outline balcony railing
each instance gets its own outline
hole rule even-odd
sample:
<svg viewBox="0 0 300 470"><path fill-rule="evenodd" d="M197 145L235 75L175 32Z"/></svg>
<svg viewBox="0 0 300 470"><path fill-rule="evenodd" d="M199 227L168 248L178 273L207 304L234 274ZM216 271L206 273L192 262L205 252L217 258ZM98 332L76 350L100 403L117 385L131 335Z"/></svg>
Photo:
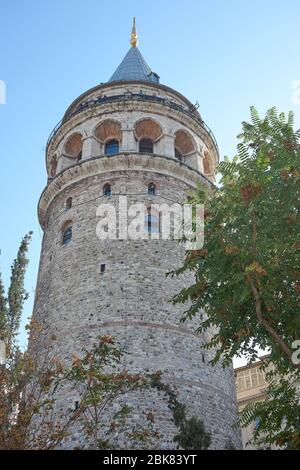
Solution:
<svg viewBox="0 0 300 470"><path fill-rule="evenodd" d="M51 133L47 142L46 152L47 151L51 140L56 134L60 127L72 118L87 109L99 106L100 105L110 103L134 101L141 102L154 102L178 111L189 116L193 119L208 133L211 138L217 153L219 154L218 144L212 131L202 119L195 109L189 109L182 106L169 99L152 95L148 95L141 93L137 94L133 93L126 93L122 95L106 96L100 97L96 99L92 99L80 104L75 111L66 114L60 122L55 127Z"/></svg>

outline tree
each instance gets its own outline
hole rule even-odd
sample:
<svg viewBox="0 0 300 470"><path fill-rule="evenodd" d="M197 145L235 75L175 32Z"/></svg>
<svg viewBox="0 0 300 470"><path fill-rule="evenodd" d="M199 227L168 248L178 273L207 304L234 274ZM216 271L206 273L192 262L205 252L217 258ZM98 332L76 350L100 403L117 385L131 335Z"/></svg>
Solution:
<svg viewBox="0 0 300 470"><path fill-rule="evenodd" d="M119 366L122 355L113 338L107 336L99 337L91 351L83 351L81 359L73 355L70 366L64 364L52 354L51 342L44 350L42 361L31 353L18 353L13 367L2 367L0 375L0 449L37 449L52 450L57 448L76 431L81 430L82 448L104 449L114 447L113 435L124 433L129 445L133 441L148 445L158 441L159 435L154 425L154 420L145 420L145 426L133 427L127 426L127 420L130 416L132 409L117 400L125 394L144 390L151 387L151 380L122 370L118 372L113 370ZM68 408L58 414L56 407L59 396L63 396L66 390L73 390L78 398L73 407ZM41 329L33 322L30 327L31 336L39 333ZM112 371L107 371L108 366Z"/></svg>
<svg viewBox="0 0 300 470"><path fill-rule="evenodd" d="M0 340L4 343L5 349L6 363L0 367L0 442L3 436L9 432L11 423L15 419L16 407L19 391L17 383L16 374L19 369L21 354L17 344L17 336L24 303L28 295L24 288L24 281L26 270L28 264L27 253L32 234L30 231L22 240L18 251L17 256L12 265L10 283L7 297L5 294L5 289L0 275Z"/></svg>
<svg viewBox="0 0 300 470"><path fill-rule="evenodd" d="M109 336L101 336L91 350L82 351L81 357L73 355L70 366L62 363L60 359L52 354L51 342L44 350L42 361L31 353L19 353L12 367L3 367L0 372L0 449L35 449L53 450L59 448L63 443L69 446L68 439L76 432L81 434L80 449L114 449L118 446L124 449L156 449L160 438L159 426L156 422L155 412L149 409L142 412L127 404L129 395L142 392L145 398L149 389L168 391L167 402L173 414L173 421L178 430L173 440L183 449L200 449L207 448L211 441L209 433L205 432L203 424L196 416L188 420L185 414L185 406L178 401L176 394L169 385L163 384L160 373L147 375L131 374L120 366L123 354L115 339ZM74 405L57 413L57 405L66 392L74 392ZM32 321L30 328L31 340L41 332L41 328ZM138 415L139 419L136 423L132 415ZM55 337L50 340L55 342Z"/></svg>
<svg viewBox="0 0 300 470"><path fill-rule="evenodd" d="M133 421L133 408L126 403L126 397L135 393L146 392L151 389L168 391L168 403L173 415L173 421L179 432L173 440L182 446L210 444L209 433L205 434L202 443L203 427L202 422L195 417L188 421L185 416L185 406L179 402L174 391L162 383L160 373L145 376L130 373L122 368L121 361L124 353L113 337L101 336L90 350L82 350L80 357L72 355L67 365L54 355L56 337L52 336L47 342L43 338L43 355L37 346L44 329L32 319L26 328L29 332L31 340L30 350L23 352L19 348L17 338L20 327L20 320L27 294L24 288L24 281L28 262L27 253L32 233L28 233L22 240L16 259L12 264L11 279L7 297L0 275L0 339L6 343L6 363L0 366L0 449L39 449L52 450L57 448L69 438L76 431L80 430L82 438L81 447L97 449L113 448L119 445L119 436L123 436L124 448L156 448L160 435L153 410L147 410L141 415L140 409L138 422ZM65 391L72 391L77 398L72 407L57 414L58 396L64 396ZM193 423L193 431L191 435L189 423ZM179 421L177 410L181 410ZM194 438L189 444L190 437Z"/></svg>
<svg viewBox="0 0 300 470"><path fill-rule="evenodd" d="M264 401L251 403L243 410L240 419L240 424L244 427L246 427L255 421L256 425L254 429L253 438L253 442L259 446L271 445L274 444L284 449L293 450L300 450L300 416L299 393L299 377L297 373L291 374L286 378L277 376L270 372L267 375L268 383L268 387Z"/></svg>
<svg viewBox="0 0 300 470"><path fill-rule="evenodd" d="M190 302L184 314L182 322L205 311L204 321L199 320L199 332L211 331L215 333L205 346L214 350L213 364L221 360L224 366L231 364L232 357L245 355L250 362L258 358L257 348L270 351L270 363L281 377L291 374L299 379L300 365L293 357L293 345L300 337L300 244L299 240L300 224L300 132L293 131L293 115L278 114L275 108L270 109L264 119L260 118L256 109L251 107L251 123L243 122L238 149L238 155L231 162L227 159L218 166L221 176L220 187L209 190L198 188L193 202L204 204L205 243L201 250L187 252L183 267L169 274L175 276L191 270L195 275L195 282L173 298L175 303ZM286 410L277 406L275 412L279 427L285 426ZM297 426L294 421L295 434Z"/></svg>
<svg viewBox="0 0 300 470"><path fill-rule="evenodd" d="M27 254L30 241L32 236L32 232L29 232L22 240L16 258L11 267L11 273L10 284L7 297L5 296L5 292L0 273L0 339L4 341L8 352L14 347L19 327L24 304L24 303L29 296L24 287L24 282L28 261Z"/></svg>
<svg viewBox="0 0 300 470"><path fill-rule="evenodd" d="M83 435L86 439L86 447L97 449L111 449L120 443L115 441L115 436L123 436L124 448L155 448L160 437L158 429L155 425L155 414L151 411L144 415L144 423L134 423L131 416L134 408L126 403L126 397L137 392L145 392L153 386L153 379L151 375L145 376L138 374L132 374L121 367L121 361L124 353L120 348L114 338L110 336L101 336L91 350L84 350L81 358L73 355L72 365L70 369L66 368L63 374L56 383L54 388L68 386L79 396L75 411L78 415L76 425L81 427Z"/></svg>

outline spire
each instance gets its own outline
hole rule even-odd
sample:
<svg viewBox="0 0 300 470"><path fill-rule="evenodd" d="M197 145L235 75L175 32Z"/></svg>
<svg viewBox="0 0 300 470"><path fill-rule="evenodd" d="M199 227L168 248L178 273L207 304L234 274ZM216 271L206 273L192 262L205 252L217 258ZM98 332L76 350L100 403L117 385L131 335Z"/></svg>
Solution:
<svg viewBox="0 0 300 470"><path fill-rule="evenodd" d="M136 29L136 20L134 16L130 43L132 47L130 49L119 66L114 73L108 82L119 81L141 81L159 83L159 76L153 72L143 57L137 46L138 44L138 37Z"/></svg>
<svg viewBox="0 0 300 470"><path fill-rule="evenodd" d="M133 20L133 24L131 36L131 40L130 43L132 47L137 47L138 43L138 37L136 29L136 19L134 16Z"/></svg>

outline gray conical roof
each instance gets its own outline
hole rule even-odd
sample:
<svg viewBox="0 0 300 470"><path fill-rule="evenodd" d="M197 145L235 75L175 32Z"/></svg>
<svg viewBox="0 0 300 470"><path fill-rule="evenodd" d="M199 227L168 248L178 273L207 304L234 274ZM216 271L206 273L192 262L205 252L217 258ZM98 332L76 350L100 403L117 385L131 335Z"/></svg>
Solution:
<svg viewBox="0 0 300 470"><path fill-rule="evenodd" d="M157 74L153 73L138 48L133 46L130 49L119 66L110 79L109 82L118 81L142 81L159 83L159 78Z"/></svg>

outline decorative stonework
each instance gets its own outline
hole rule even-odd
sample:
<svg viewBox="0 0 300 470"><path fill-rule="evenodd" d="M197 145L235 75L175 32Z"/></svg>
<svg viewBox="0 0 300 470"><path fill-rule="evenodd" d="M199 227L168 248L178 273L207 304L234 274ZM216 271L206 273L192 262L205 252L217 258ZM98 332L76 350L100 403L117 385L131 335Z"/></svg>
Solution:
<svg viewBox="0 0 300 470"><path fill-rule="evenodd" d="M152 139L154 142L158 140L162 136L163 132L161 126L156 122L152 119L142 119L136 123L135 126L135 133L137 140L144 138L148 139Z"/></svg>
<svg viewBox="0 0 300 470"><path fill-rule="evenodd" d="M192 138L187 132L180 130L175 133L175 147L179 149L183 156L184 155L185 155L195 151L195 145Z"/></svg>
<svg viewBox="0 0 300 470"><path fill-rule="evenodd" d="M108 140L109 139L118 139L120 142L122 139L121 125L120 123L116 121L111 119L107 119L100 123L97 127L95 131L95 135L100 141L104 142Z"/></svg>
<svg viewBox="0 0 300 470"><path fill-rule="evenodd" d="M82 150L82 135L79 133L73 133L68 139L65 145L64 149L66 154L72 158L77 158L77 157Z"/></svg>
<svg viewBox="0 0 300 470"><path fill-rule="evenodd" d="M129 98L109 103L104 102L100 105L96 105L86 108L71 117L60 125L48 144L46 156L48 171L50 167L51 156L56 152L62 153L65 139L77 132L83 134L84 138L88 137L93 135L96 128L104 121L108 119L118 121L122 126L123 130L127 128L129 122L133 130L138 121L147 118L156 121L163 131L163 139L169 135L172 129L175 140L175 133L181 130L190 133L196 144L199 153L204 149L208 150L213 160L213 166L216 167L218 160L218 153L214 141L201 122L200 117L195 114L188 112L188 107L185 112L160 103L148 101L145 94L143 100L134 100ZM124 151L129 151L134 149L122 147ZM173 156L170 149L167 156ZM130 88L129 84L126 89ZM148 98L152 98L151 94Z"/></svg>

